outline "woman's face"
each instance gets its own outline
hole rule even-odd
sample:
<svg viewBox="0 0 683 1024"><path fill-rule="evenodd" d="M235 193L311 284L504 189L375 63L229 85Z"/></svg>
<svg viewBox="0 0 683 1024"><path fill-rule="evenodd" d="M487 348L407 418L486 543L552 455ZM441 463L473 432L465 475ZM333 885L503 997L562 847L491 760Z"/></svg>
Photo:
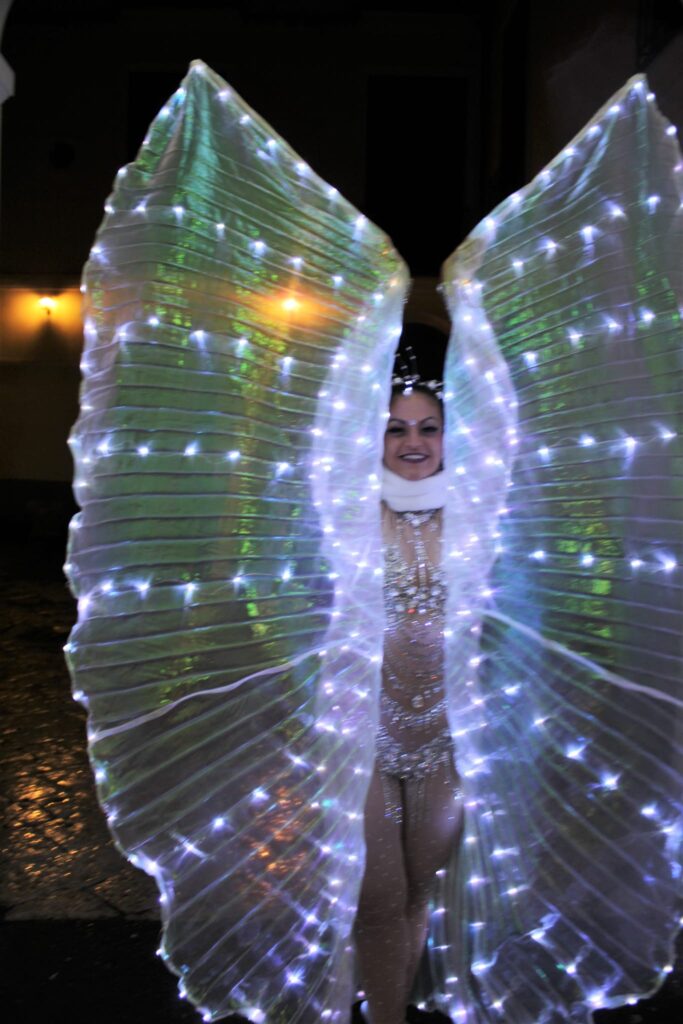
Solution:
<svg viewBox="0 0 683 1024"><path fill-rule="evenodd" d="M392 398L384 440L384 465L403 479L414 481L422 480L436 473L441 468L443 445L443 416L439 400L420 392L415 391L408 395L402 394Z"/></svg>

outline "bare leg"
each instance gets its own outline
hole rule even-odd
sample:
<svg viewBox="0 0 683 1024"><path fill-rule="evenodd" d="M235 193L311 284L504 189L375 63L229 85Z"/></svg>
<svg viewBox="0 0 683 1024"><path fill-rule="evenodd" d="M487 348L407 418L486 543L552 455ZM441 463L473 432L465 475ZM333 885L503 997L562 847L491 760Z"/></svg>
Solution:
<svg viewBox="0 0 683 1024"><path fill-rule="evenodd" d="M365 810L366 865L360 896L355 928L361 980L369 1004L371 1024L403 1024L405 1017L405 981L410 953L409 929L406 916L407 886L402 843L402 826L385 815L384 793L380 774L375 770L369 789Z"/></svg>
<svg viewBox="0 0 683 1024"><path fill-rule="evenodd" d="M406 968L405 999L407 1003L427 937L428 927L429 901L433 890L435 873L447 864L455 846L459 843L463 825L463 800L454 796L458 779L451 764L440 767L435 774L419 781L409 781L405 784L404 807L404 829L403 842L408 889L406 915L410 951Z"/></svg>
<svg viewBox="0 0 683 1024"><path fill-rule="evenodd" d="M457 780L453 766L447 765L425 779L400 784L392 780L403 803L403 826L385 816L384 788L379 773L375 772L369 789L365 812L366 863L355 927L361 979L370 1009L371 1024L403 1024L405 1010L427 935L429 903L436 871L445 865L460 837L463 821L462 802L453 798Z"/></svg>

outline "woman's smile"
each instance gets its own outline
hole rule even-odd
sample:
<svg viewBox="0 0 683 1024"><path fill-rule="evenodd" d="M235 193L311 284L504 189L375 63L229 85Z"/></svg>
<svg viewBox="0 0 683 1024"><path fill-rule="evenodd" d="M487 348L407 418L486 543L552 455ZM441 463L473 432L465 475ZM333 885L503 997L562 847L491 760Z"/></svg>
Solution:
<svg viewBox="0 0 683 1024"><path fill-rule="evenodd" d="M396 395L391 402L384 442L384 465L403 479L415 481L425 479L441 469L443 441L443 416L439 400L418 390L408 394Z"/></svg>

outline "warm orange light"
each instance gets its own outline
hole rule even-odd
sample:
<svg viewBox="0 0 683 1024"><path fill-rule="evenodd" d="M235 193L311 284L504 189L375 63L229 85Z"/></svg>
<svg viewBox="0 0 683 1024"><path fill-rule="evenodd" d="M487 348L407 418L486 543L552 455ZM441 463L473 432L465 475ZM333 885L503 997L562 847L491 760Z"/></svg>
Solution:
<svg viewBox="0 0 683 1024"><path fill-rule="evenodd" d="M284 299L282 303L282 308L287 312L294 312L300 309L301 304L295 297L289 297Z"/></svg>
<svg viewBox="0 0 683 1024"><path fill-rule="evenodd" d="M51 315L56 309L58 304L55 298L48 296L42 296L38 301L38 305L47 315Z"/></svg>

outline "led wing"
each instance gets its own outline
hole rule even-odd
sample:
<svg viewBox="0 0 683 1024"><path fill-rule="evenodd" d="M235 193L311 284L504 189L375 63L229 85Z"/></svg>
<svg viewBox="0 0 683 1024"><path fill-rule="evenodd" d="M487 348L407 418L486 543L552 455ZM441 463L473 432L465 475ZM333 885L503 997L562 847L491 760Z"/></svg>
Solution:
<svg viewBox="0 0 683 1024"><path fill-rule="evenodd" d="M198 62L153 123L135 162L120 171L84 275L86 324L81 411L72 435L79 512L72 524L67 570L80 611L67 648L76 697L88 707L90 754L103 807L118 847L158 883L164 931L160 954L180 977L180 989L210 1021L237 1010L253 1020L336 1020L350 998L349 936L362 869L362 809L370 764L383 623L377 469L388 381L407 283L407 271L387 237L330 188L210 69Z"/></svg>
<svg viewBox="0 0 683 1024"><path fill-rule="evenodd" d="M680 185L683 167L674 129L660 115L643 77L631 80L543 172L481 223L444 267L445 291L454 325L447 370L449 443L448 462L455 490L446 551L452 598L448 658L452 721L467 791L468 824L460 883L449 895L461 918L443 914L432 960L457 1020L484 1005L488 1018L532 1024L588 1019L591 1009L620 1004L655 989L668 972L680 913L683 770L681 461L683 245Z"/></svg>

